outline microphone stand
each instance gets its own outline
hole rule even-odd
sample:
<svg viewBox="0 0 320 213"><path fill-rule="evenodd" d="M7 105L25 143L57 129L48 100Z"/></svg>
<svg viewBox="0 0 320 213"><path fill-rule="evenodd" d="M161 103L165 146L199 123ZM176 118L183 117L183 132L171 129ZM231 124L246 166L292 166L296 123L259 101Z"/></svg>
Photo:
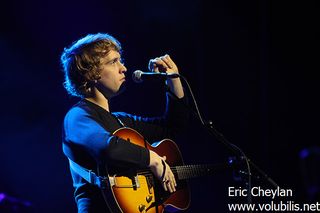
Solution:
<svg viewBox="0 0 320 213"><path fill-rule="evenodd" d="M195 117L201 122L202 126L203 127L207 130L210 135L213 136L220 142L228 149L241 159L245 160L246 165L247 167L247 171L248 179L246 184L249 192L251 191L251 177L252 175L250 167L254 168L259 174L261 176L256 176L257 179L263 178L268 183L275 188L279 187L277 183L272 179L261 169L251 160L249 159L241 149L227 140L222 133L219 132L214 126L212 121L206 122L203 120L201 115L196 101L191 88L188 82L184 76L180 75L178 77L182 78L187 86L193 101L194 105L196 109L196 112L188 105L185 103L183 104L193 115ZM179 99L169 88L167 84L166 85L166 91L170 93L175 99ZM248 193L248 204L252 203L251 193ZM245 173L240 171L239 171L239 173Z"/></svg>
<svg viewBox="0 0 320 213"><path fill-rule="evenodd" d="M267 181L268 182L274 187L276 188L279 187L277 183L273 180L261 169L251 160L247 157L241 149L230 142L224 137L224 135L219 132L214 126L212 122L213 121L209 121L207 125L204 126L208 131L211 134L215 136L218 140L220 142L224 145L235 154L239 156L237 157L244 157L251 167L255 169L260 175L261 176L256 176L256 178L260 179L261 177ZM252 173L249 173L249 175L252 175ZM240 151L240 155L239 153Z"/></svg>

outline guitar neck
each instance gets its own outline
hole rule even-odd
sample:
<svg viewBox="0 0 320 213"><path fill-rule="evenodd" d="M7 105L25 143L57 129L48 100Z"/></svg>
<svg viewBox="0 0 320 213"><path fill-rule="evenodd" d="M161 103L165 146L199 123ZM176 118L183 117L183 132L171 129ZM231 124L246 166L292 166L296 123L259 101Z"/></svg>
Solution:
<svg viewBox="0 0 320 213"><path fill-rule="evenodd" d="M209 164L204 164L200 165L189 165L177 166L171 167L172 170L176 177L177 178L180 180L189 179L193 178L206 176L211 175L219 171L230 168L232 167L228 164L215 165Z"/></svg>

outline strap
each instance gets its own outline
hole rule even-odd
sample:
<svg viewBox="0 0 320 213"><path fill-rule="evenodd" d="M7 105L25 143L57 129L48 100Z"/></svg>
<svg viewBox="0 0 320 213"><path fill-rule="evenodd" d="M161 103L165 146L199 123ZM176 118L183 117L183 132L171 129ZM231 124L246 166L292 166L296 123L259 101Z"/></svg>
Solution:
<svg viewBox="0 0 320 213"><path fill-rule="evenodd" d="M114 116L117 120L119 124L123 127L125 127L124 123L123 123L119 117L114 115ZM112 115L113 115L113 114L112 113Z"/></svg>
<svg viewBox="0 0 320 213"><path fill-rule="evenodd" d="M166 170L166 165L164 160L162 160L163 170L163 172L161 178L162 182L164 179L164 178Z"/></svg>
<svg viewBox="0 0 320 213"><path fill-rule="evenodd" d="M68 158L69 160L70 168L84 179L91 184L95 185L102 189L106 189L107 183L107 178L105 177L98 176L91 170L89 170L81 166L70 159Z"/></svg>

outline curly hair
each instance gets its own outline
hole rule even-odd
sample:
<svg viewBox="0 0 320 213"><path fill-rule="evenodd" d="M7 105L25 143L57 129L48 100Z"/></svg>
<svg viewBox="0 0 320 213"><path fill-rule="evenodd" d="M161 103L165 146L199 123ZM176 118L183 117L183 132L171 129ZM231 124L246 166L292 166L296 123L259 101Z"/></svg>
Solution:
<svg viewBox="0 0 320 213"><path fill-rule="evenodd" d="M65 88L70 95L83 98L91 96L93 90L94 82L100 78L100 59L108 54L112 50L117 50L121 55L121 45L119 41L110 35L105 33L98 33L96 34L90 34L72 43L72 44L69 48L65 48L61 56L61 62L64 73L65 80L63 84Z"/></svg>

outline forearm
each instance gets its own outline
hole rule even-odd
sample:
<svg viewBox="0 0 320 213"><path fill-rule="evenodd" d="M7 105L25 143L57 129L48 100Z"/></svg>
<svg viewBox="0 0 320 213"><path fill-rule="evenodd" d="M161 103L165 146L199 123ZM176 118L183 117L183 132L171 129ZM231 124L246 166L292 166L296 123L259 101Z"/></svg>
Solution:
<svg viewBox="0 0 320 213"><path fill-rule="evenodd" d="M169 79L167 82L167 84L170 90L173 94L179 98L185 97L184 96L184 92L180 78L175 78L173 79Z"/></svg>
<svg viewBox="0 0 320 213"><path fill-rule="evenodd" d="M149 150L149 156L150 160L149 163L149 167L152 167L150 168L154 167L154 168L159 166L160 164L161 166L161 157L153 151L151 150Z"/></svg>

